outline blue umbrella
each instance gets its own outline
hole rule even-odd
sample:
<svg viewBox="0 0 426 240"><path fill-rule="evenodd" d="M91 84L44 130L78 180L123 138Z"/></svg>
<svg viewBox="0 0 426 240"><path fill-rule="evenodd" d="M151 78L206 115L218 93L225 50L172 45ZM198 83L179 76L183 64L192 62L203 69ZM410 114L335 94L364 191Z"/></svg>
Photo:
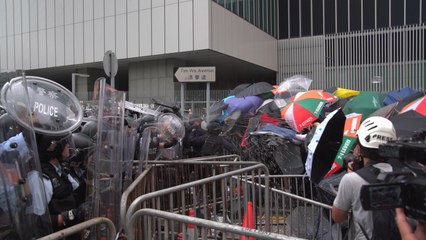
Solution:
<svg viewBox="0 0 426 240"><path fill-rule="evenodd" d="M405 98L412 95L417 92L417 91L409 87L405 87L397 91L390 91L386 96L383 102L384 105L388 105L393 103L396 102L400 101Z"/></svg>

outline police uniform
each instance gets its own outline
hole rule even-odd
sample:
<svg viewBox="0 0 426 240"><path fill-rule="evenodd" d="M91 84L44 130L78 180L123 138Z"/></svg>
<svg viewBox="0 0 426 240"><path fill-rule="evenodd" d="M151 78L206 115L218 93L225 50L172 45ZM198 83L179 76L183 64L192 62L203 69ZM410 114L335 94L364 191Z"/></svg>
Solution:
<svg viewBox="0 0 426 240"><path fill-rule="evenodd" d="M55 166L48 162L46 163L41 163L44 180L45 187L49 209L50 214L53 215L52 220L53 227L55 231L64 228L58 225L57 219L56 215L60 214L65 211L78 207L78 204L73 194L73 191L78 188L79 184L72 177L61 172L61 168Z"/></svg>

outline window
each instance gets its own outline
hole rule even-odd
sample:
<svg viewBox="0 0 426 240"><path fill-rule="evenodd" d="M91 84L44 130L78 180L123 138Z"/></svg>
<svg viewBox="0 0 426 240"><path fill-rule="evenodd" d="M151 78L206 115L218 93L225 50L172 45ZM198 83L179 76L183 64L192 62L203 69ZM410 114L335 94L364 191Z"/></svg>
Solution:
<svg viewBox="0 0 426 240"><path fill-rule="evenodd" d="M361 0L351 0L350 3L350 31L357 31L361 30Z"/></svg>
<svg viewBox="0 0 426 240"><path fill-rule="evenodd" d="M310 0L301 0L301 9L302 31L301 35L304 36L311 36L311 11Z"/></svg>
<svg viewBox="0 0 426 240"><path fill-rule="evenodd" d="M290 0L290 37L298 37L300 36L299 31L299 1L297 0Z"/></svg>
<svg viewBox="0 0 426 240"><path fill-rule="evenodd" d="M420 5L420 0L408 0L410 1L406 1L406 24L408 25L413 24L417 24L419 23L419 19L420 9L419 11ZM424 5L426 2L423 2Z"/></svg>
<svg viewBox="0 0 426 240"><path fill-rule="evenodd" d="M334 33L336 32L335 25L335 1L333 0L324 0L325 2L325 33L327 34Z"/></svg>
<svg viewBox="0 0 426 240"><path fill-rule="evenodd" d="M426 2L422 1L422 22L425 23L426 23ZM424 48L425 50L426 52L426 48ZM425 55L426 57L426 54Z"/></svg>
<svg viewBox="0 0 426 240"><path fill-rule="evenodd" d="M289 38L288 33L288 0L282 0L278 2L279 12L279 17L278 15L279 21L279 39L287 39Z"/></svg>
<svg viewBox="0 0 426 240"><path fill-rule="evenodd" d="M404 0L391 0L391 26L400 26L404 24Z"/></svg>
<svg viewBox="0 0 426 240"><path fill-rule="evenodd" d="M315 0L317 1L313 1L313 10L314 8L313 15L313 35L322 35L323 33L323 8L322 1Z"/></svg>
<svg viewBox="0 0 426 240"><path fill-rule="evenodd" d="M364 29L374 29L375 27L375 2L371 0L363 1L363 23Z"/></svg>
<svg viewBox="0 0 426 240"><path fill-rule="evenodd" d="M348 30L348 0L338 0L337 3L337 32L347 32Z"/></svg>
<svg viewBox="0 0 426 240"><path fill-rule="evenodd" d="M385 28L389 27L389 0L377 0L377 9L380 11L377 11L377 28Z"/></svg>

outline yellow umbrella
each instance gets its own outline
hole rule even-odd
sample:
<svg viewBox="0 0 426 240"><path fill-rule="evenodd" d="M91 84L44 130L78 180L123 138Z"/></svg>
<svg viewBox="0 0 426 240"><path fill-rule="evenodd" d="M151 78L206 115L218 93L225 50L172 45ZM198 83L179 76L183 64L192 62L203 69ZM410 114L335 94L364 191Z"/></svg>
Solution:
<svg viewBox="0 0 426 240"><path fill-rule="evenodd" d="M336 96L340 98L347 98L356 96L360 94L360 91L349 89L342 88L338 88L332 93Z"/></svg>

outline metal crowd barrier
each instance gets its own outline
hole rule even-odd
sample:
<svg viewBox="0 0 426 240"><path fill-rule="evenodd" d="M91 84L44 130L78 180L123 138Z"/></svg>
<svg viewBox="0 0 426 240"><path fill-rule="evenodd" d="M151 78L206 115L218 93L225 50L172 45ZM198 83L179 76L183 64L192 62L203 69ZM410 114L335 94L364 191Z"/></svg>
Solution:
<svg viewBox="0 0 426 240"><path fill-rule="evenodd" d="M175 184L182 181L179 174L171 176L176 182L173 186L161 189L161 177L154 177L155 185L159 186L158 190L145 193L134 200L127 210L124 225L126 234L132 239L176 239L182 229L177 222L156 221L151 225L144 219L137 219L132 216L139 209L150 208L183 215L187 215L191 208L194 212L196 217L219 222L224 222L237 226L242 226L244 218L250 211L253 219L262 218L269 219L269 189L258 187L262 185L262 181L268 182L268 170L264 165L257 162L232 162L210 161L158 161L159 165L155 165L150 169L158 169L153 172L162 172L166 169L174 173L176 169L182 170L188 167L204 173L182 184ZM217 237L218 232L202 231L200 235L205 239L212 236ZM261 224L265 232L269 232L269 223L265 222ZM259 176L251 182L243 181L254 176ZM257 228L257 221L250 227Z"/></svg>
<svg viewBox="0 0 426 240"><path fill-rule="evenodd" d="M319 192L306 175L271 175L267 177L270 181L270 202L269 215L271 216L270 223L270 231L275 233L309 239L342 239L342 225L333 223L331 211L332 207L332 202L325 203L327 199L324 194ZM333 201L331 196L327 201Z"/></svg>
<svg viewBox="0 0 426 240"><path fill-rule="evenodd" d="M41 240L52 240L63 239L63 238L71 235L76 234L83 230L99 224L105 224L106 226L109 230L109 235L108 235L110 240L114 240L116 236L116 229L113 222L109 219L104 217L97 217L99 218L94 218L73 226L67 228L56 232L38 239Z"/></svg>
<svg viewBox="0 0 426 240"><path fill-rule="evenodd" d="M138 197L144 194L162 189L162 188L174 186L194 180L206 177L205 171L202 165L193 166L187 165L181 165L176 169L179 173L179 176L167 174L175 171L168 165L161 165L165 161L146 161L147 167L126 189L121 196L120 207L120 229L124 228L125 215L130 204ZM241 160L239 155L227 155L223 156L213 156L174 160L172 165L177 167L177 163L185 161L239 161ZM158 183L159 177L165 177L162 180L161 187Z"/></svg>
<svg viewBox="0 0 426 240"><path fill-rule="evenodd" d="M198 239L199 233L206 232L216 233L219 237L218 239L243 239L244 236L247 239L276 240L296 240L301 238L292 237L269 232L260 231L255 229L251 229L240 226L231 225L226 223L182 215L154 209L143 209L136 211L131 220L132 223L142 216L146 224L147 235L153 235L149 226L155 225L155 223L159 221L168 222L172 224L174 223L178 223L178 229L182 229L182 236L187 236L188 238L181 237L177 239ZM154 239L172 239L167 229L163 229L163 233L160 237ZM134 239L135 235L129 235L128 240ZM188 226L194 225L193 230ZM195 235L197 236L190 236Z"/></svg>

